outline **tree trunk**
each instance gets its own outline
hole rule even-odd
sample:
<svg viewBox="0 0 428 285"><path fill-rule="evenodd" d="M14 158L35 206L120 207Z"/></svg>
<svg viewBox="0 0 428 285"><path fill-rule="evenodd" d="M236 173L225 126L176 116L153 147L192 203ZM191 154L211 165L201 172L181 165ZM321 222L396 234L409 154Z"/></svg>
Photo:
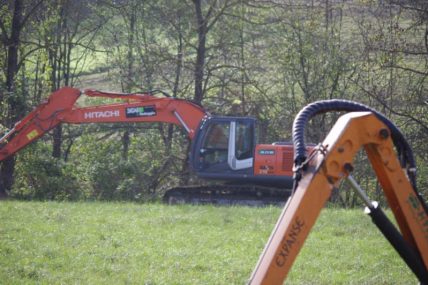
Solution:
<svg viewBox="0 0 428 285"><path fill-rule="evenodd" d="M19 50L22 15L23 6L22 5L22 0L14 0L14 7L11 30L7 55L6 78L6 88L10 96L17 96L13 93L15 90L15 77L18 71L18 50ZM12 187L14 179L13 178L15 162L14 156L3 161L0 171L0 197L6 197L8 192ZM10 100L9 113L8 119L6 123L9 127L13 124L21 114L19 100ZM5 100L2 96L1 101Z"/></svg>
<svg viewBox="0 0 428 285"><path fill-rule="evenodd" d="M204 69L205 61L206 45L207 23L202 14L201 0L194 0L197 22L198 43L197 50L197 55L196 59L194 76L195 82L195 88L194 101L199 104L202 102L203 96L203 85Z"/></svg>
<svg viewBox="0 0 428 285"><path fill-rule="evenodd" d="M124 88L123 92L130 92L135 84L134 83L134 41L135 30L136 20L136 13L134 9L130 11L129 20L128 46L127 59L127 67L126 74L125 83L123 84ZM130 144L130 137L131 129L128 125L123 133L122 140L122 160L128 160L128 155Z"/></svg>
<svg viewBox="0 0 428 285"><path fill-rule="evenodd" d="M122 154L122 158L124 161L128 160L128 156L130 143L130 132L129 130L125 130L122 137L122 147L123 145Z"/></svg>
<svg viewBox="0 0 428 285"><path fill-rule="evenodd" d="M14 157L12 157L7 159L2 162L1 171L1 175L0 180L1 178L0 189L0 199L5 198L8 196L8 192L11 188L13 184L14 178L14 171L15 161Z"/></svg>
<svg viewBox="0 0 428 285"><path fill-rule="evenodd" d="M246 93L245 95L246 82L247 78L246 77L246 70L245 53L245 49L244 28L244 21L241 21L239 37L240 37L240 43L239 41L240 47L240 56L241 62L240 66L241 70L241 105L240 103L241 108L241 112L242 116L247 114L246 105ZM244 17L245 10L244 12L243 10L241 17Z"/></svg>
<svg viewBox="0 0 428 285"><path fill-rule="evenodd" d="M176 59L176 63L175 78L173 88L173 93L172 95L175 99L178 95L178 93L180 85L181 75L183 63L183 36L181 31L181 27L179 25L178 40ZM168 158L170 157L172 148L173 133L174 129L174 125L173 124L169 124L166 139L166 153Z"/></svg>
<svg viewBox="0 0 428 285"><path fill-rule="evenodd" d="M62 138L62 127L63 126L59 125L54 129L53 134L53 144L52 157L57 158L61 158L61 154Z"/></svg>
<svg viewBox="0 0 428 285"><path fill-rule="evenodd" d="M6 87L8 92L13 92L15 83L15 76L18 71L18 52L20 41L21 22L22 14L22 0L15 0L14 5L14 9L12 21L11 33L9 41L8 51L7 58Z"/></svg>
<svg viewBox="0 0 428 285"><path fill-rule="evenodd" d="M61 84L61 77L62 63L64 60L64 55L61 44L62 37L65 30L66 24L66 20L64 17L64 8L60 6L60 19L57 23L55 39L55 48L52 54L52 73L51 71L52 91L53 92L59 88ZM53 134L53 142L52 157L57 158L57 159L61 158L62 153L61 149L62 145L62 126L60 125L54 129Z"/></svg>

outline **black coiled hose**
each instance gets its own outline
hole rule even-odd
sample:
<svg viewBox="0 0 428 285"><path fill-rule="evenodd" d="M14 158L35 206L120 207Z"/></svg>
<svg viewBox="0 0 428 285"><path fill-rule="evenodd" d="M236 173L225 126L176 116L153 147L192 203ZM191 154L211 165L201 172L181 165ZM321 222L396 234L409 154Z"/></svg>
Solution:
<svg viewBox="0 0 428 285"><path fill-rule="evenodd" d="M296 117L293 123L293 131L292 129L293 142L295 150L294 161L297 166L301 165L306 159L306 147L304 138L306 125L311 118L319 114L335 111L343 111L350 112L365 111L374 113L391 131L391 136L398 153L402 166L411 169L415 169L416 166L412 150L399 129L387 118L379 112L365 105L355 102L346 100L335 99L329 100L317 101L308 105L301 110Z"/></svg>
<svg viewBox="0 0 428 285"><path fill-rule="evenodd" d="M389 129L391 133L391 137L397 150L401 165L406 169L408 176L419 199L426 210L428 209L422 198L417 191L416 182L416 165L412 150L402 133L389 119L379 112L374 109L359 103L347 100L334 99L332 100L325 100L312 103L303 108L296 117L293 123L293 128L292 132L294 148L295 149L294 156L295 169L300 169L307 158L306 155L306 147L304 138L306 125L311 118L319 114L334 111L344 111L348 112L363 111L373 112ZM300 175L295 175L295 180L299 179ZM297 180L295 184L296 186L298 181Z"/></svg>

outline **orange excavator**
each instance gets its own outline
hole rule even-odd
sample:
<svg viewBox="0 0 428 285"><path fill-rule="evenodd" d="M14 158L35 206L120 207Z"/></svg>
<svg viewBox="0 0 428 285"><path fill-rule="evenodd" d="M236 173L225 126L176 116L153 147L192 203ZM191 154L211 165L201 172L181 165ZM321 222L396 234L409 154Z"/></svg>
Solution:
<svg viewBox="0 0 428 285"><path fill-rule="evenodd" d="M321 210L331 195L333 190L338 188L341 181L346 180L354 191L359 195L366 206L366 212L381 232L416 276L421 284L428 284L428 213L427 206L416 186L416 167L411 148L397 127L382 114L362 104L344 100L327 100L313 103L304 108L297 116L293 125L293 142L295 151L294 178L293 193L288 200L249 280L249 284L283 284L289 270L303 245ZM364 149L376 174L399 229L388 219L376 201L372 201L351 175L354 168L353 159L360 149ZM307 154L304 139L305 127L310 118L318 114L331 111L344 111L349 112L340 118L322 143Z"/></svg>
<svg viewBox="0 0 428 285"><path fill-rule="evenodd" d="M223 181L214 185L178 187L168 190L163 197L167 203L197 203L258 205L275 204L284 204L291 190L292 179L293 152L291 143L256 144L256 119L248 117L213 116L202 107L190 101L171 97L164 93L156 97L153 92L125 94L88 90L83 91L74 88L64 87L53 93L46 100L20 121L0 139L0 162L41 137L50 130L62 123L76 124L97 123L119 123L158 122L174 124L183 128L191 140L190 161L191 167L200 178ZM83 96L115 99L120 102L93 106L79 107L76 101Z"/></svg>

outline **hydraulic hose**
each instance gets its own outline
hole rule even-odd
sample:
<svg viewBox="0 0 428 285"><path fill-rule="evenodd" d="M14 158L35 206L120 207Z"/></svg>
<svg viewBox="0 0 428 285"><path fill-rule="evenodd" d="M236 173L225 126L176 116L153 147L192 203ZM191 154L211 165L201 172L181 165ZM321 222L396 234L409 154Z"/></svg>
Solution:
<svg viewBox="0 0 428 285"><path fill-rule="evenodd" d="M360 103L347 100L335 99L327 100L317 101L308 105L301 110L296 117L293 123L292 133L294 149L294 159L295 169L300 169L302 165L306 160L305 130L307 124L311 118L319 114L335 111L355 112L362 111L372 112L374 114L388 127L391 133L391 137L396 148L400 162L403 168L405 168L415 193L426 211L428 212L428 209L422 197L417 191L416 178L416 165L412 150L399 128L384 115L374 109ZM295 189L301 176L300 174L295 173Z"/></svg>
<svg viewBox="0 0 428 285"><path fill-rule="evenodd" d="M414 156L411 148L405 139L402 133L389 119L379 112L374 109L359 103L347 100L334 99L330 100L317 101L308 105L301 110L296 117L293 123L293 128L292 132L294 148L295 148L294 162L296 166L300 166L306 159L306 151L305 138L304 140L306 126L311 118L319 114L335 111L341 111L352 112L365 111L374 113L391 131L391 136L398 153L402 167L412 170L411 176L414 176L414 172L416 168Z"/></svg>

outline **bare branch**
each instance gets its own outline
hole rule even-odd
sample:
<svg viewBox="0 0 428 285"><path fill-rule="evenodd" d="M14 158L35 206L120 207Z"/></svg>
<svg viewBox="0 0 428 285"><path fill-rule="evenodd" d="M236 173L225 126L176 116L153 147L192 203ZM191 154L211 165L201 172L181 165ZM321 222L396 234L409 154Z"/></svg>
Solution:
<svg viewBox="0 0 428 285"><path fill-rule="evenodd" d="M28 20L35 10L42 4L44 0L38 0L40 1L36 3L24 17L20 24L19 29L22 30L22 29L25 25Z"/></svg>
<svg viewBox="0 0 428 285"><path fill-rule="evenodd" d="M1 33L2 43L3 41L4 45L8 45L9 40L9 36L8 36L6 28L1 18L0 19L0 25Z"/></svg>
<svg viewBox="0 0 428 285"><path fill-rule="evenodd" d="M421 4L421 7L418 7L418 1L415 1L413 6L408 5L408 2L410 1L403 1L399 0L399 1L390 0L390 2L391 4L399 6L404 9L411 10L423 13L426 13L428 10L428 6L423 7L425 6L422 6L424 4L426 5L426 1L425 3L419 3ZM411 0L410 2L412 2Z"/></svg>
<svg viewBox="0 0 428 285"><path fill-rule="evenodd" d="M211 22L209 24L208 22L208 18L205 18L207 26L206 31L207 32L211 29L220 18L222 16L223 16L226 9L231 7L237 4L238 2L239 1L233 2L235 1L226 1L224 5L220 10L215 16Z"/></svg>
<svg viewBox="0 0 428 285"><path fill-rule="evenodd" d="M210 18L215 6L217 2L217 0L215 0L215 2L214 0L208 10L207 15L206 13L205 20L206 20ZM227 0L226 3L228 2Z"/></svg>
<svg viewBox="0 0 428 285"><path fill-rule="evenodd" d="M29 56L33 53L39 50L44 48L44 46L38 46L28 51L22 55L21 56L17 66L18 66L17 68L19 71L21 67L26 60L28 56Z"/></svg>
<svg viewBox="0 0 428 285"><path fill-rule="evenodd" d="M428 72L425 72L410 68L396 65L385 65L381 67L388 68L393 68L400 69L406 71L412 72L423 76L428 76Z"/></svg>
<svg viewBox="0 0 428 285"><path fill-rule="evenodd" d="M407 55L428 55L428 51L417 51L407 50L389 49L379 48L376 50L389 53L401 53Z"/></svg>
<svg viewBox="0 0 428 285"><path fill-rule="evenodd" d="M428 127L427 123L412 115L412 114L400 112L395 108L393 108L383 101L375 94L359 84L357 84L358 87L371 98L372 98L382 105L382 107L383 107L393 114L397 115L398 116L407 118L414 122L420 126L428 132Z"/></svg>

